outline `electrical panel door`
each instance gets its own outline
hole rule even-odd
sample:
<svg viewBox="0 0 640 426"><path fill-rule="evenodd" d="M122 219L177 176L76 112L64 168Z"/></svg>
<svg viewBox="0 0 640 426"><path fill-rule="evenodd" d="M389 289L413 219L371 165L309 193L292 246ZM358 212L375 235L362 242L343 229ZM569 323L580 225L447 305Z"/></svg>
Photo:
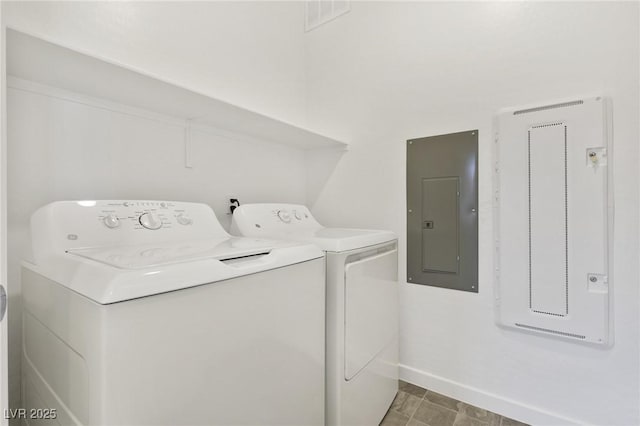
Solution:
<svg viewBox="0 0 640 426"><path fill-rule="evenodd" d="M407 282L474 292L478 291L477 245L478 241L477 206L477 152L478 130L408 140L407 146Z"/></svg>
<svg viewBox="0 0 640 426"><path fill-rule="evenodd" d="M422 255L423 259L422 270L435 273L448 273L457 274L459 259L458 210L459 178L454 177L446 178L423 178L422 183Z"/></svg>

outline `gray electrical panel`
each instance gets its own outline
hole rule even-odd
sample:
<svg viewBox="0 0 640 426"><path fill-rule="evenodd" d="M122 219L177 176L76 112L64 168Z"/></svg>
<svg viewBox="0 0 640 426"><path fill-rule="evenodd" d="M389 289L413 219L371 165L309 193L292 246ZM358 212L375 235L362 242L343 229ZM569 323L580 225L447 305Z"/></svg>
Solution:
<svg viewBox="0 0 640 426"><path fill-rule="evenodd" d="M474 292L478 292L478 173L477 168L478 130L407 140L407 282Z"/></svg>

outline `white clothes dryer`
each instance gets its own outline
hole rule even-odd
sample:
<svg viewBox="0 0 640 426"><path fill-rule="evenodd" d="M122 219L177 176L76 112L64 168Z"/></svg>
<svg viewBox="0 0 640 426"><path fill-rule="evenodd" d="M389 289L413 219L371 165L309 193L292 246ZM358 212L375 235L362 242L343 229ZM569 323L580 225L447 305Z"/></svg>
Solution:
<svg viewBox="0 0 640 426"><path fill-rule="evenodd" d="M33 214L31 224L34 260L23 264L23 400L28 413L41 408L56 409L55 423L67 425L324 425L325 262L323 252L313 245L248 238L234 238L225 232L208 205L165 201L66 201L49 204Z"/></svg>
<svg viewBox="0 0 640 426"><path fill-rule="evenodd" d="M305 206L285 204L245 204L234 210L231 232L240 235L262 238L273 238L314 244L326 252L327 271L326 308L327 333L326 424L332 426L369 426L379 424L396 395L398 387L398 299L397 264L397 236L389 231L334 228L327 228L318 223Z"/></svg>

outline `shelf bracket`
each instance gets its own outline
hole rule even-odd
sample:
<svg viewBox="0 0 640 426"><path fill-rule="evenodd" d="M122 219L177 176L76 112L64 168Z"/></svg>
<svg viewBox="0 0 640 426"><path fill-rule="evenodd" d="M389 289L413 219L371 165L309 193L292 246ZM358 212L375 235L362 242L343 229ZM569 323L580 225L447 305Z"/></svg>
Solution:
<svg viewBox="0 0 640 426"><path fill-rule="evenodd" d="M191 157L192 145L192 130L191 125L192 119L185 119L184 148L184 159L185 165L184 163L185 168L193 168Z"/></svg>

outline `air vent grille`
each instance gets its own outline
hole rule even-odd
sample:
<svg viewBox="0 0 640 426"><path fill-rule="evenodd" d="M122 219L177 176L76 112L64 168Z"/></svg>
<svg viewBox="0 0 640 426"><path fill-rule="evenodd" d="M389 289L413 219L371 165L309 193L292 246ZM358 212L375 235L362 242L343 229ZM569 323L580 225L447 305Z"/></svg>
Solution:
<svg viewBox="0 0 640 426"><path fill-rule="evenodd" d="M513 115L517 115L535 112L552 109L559 108L574 106L583 104L585 102L582 100L573 101L555 104L526 109L515 111L514 110Z"/></svg>
<svg viewBox="0 0 640 426"><path fill-rule="evenodd" d="M305 15L305 30L308 32L350 11L350 1L346 0L311 0L306 2Z"/></svg>
<svg viewBox="0 0 640 426"><path fill-rule="evenodd" d="M518 327L535 331L549 333L562 336L575 338L583 340L586 339L586 336L572 333L570 333L554 330L538 327L530 326L518 323L514 324Z"/></svg>
<svg viewBox="0 0 640 426"><path fill-rule="evenodd" d="M568 213L567 127L562 121L531 126L528 132L528 224L529 242L528 246L529 274L529 308L536 313L555 316L568 316L569 284Z"/></svg>

